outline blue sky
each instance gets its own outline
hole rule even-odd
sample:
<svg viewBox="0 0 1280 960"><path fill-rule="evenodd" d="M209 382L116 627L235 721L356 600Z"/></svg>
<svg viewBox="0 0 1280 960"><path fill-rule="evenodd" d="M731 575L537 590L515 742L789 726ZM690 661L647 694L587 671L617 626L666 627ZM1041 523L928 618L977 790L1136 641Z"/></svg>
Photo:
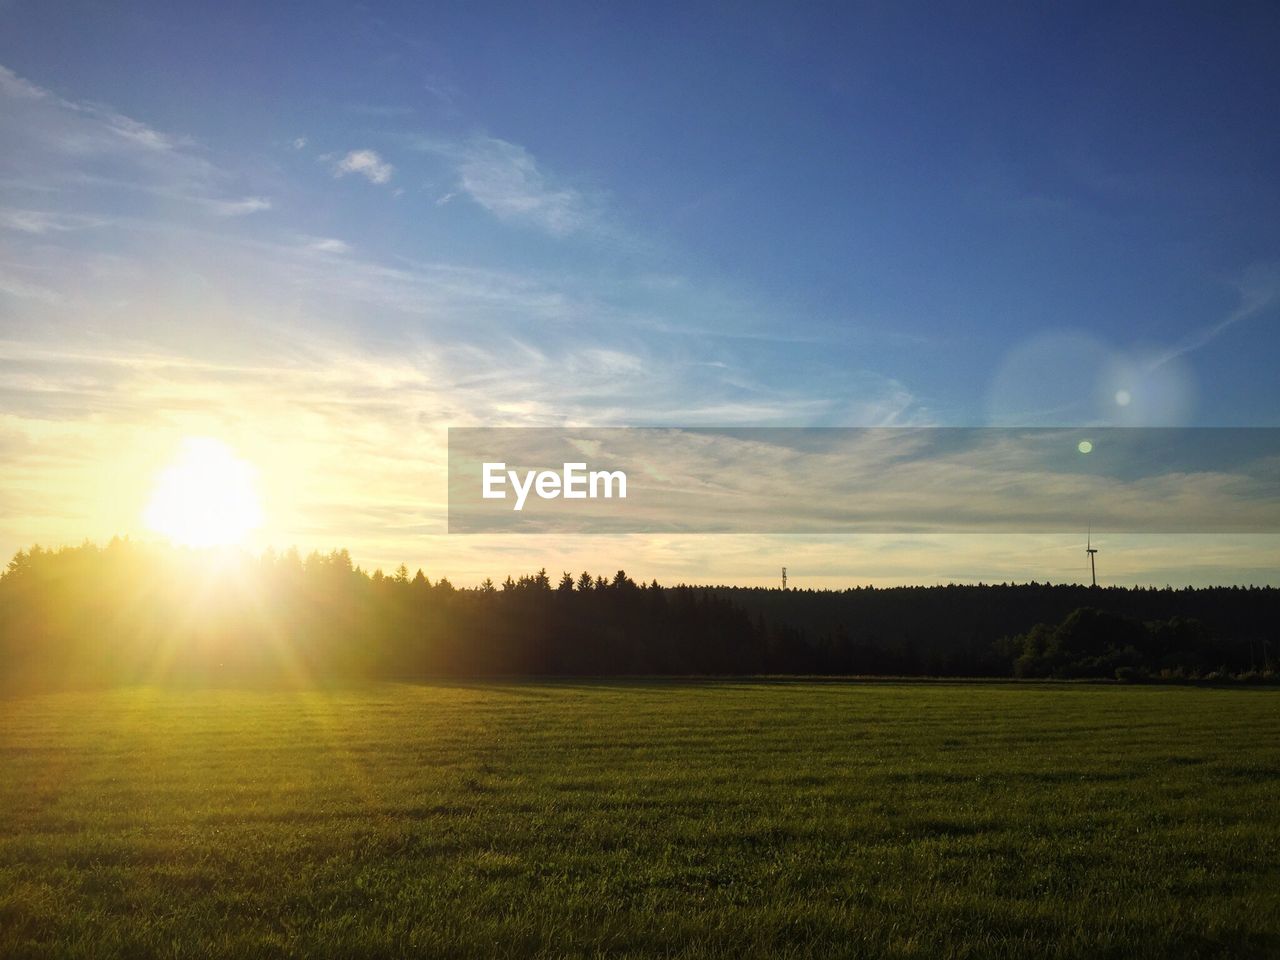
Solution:
<svg viewBox="0 0 1280 960"><path fill-rule="evenodd" d="M992 5L978 11L892 3L799 11L792 5L645 5L624 13L598 5L49 3L0 2L0 332L5 451L25 457L8 490L4 545L87 525L97 534L138 511L94 505L53 517L39 490L101 476L104 452L133 451L108 472L127 488L183 433L207 431L267 461L273 452L333 480L305 517L331 516L360 499L362 529L386 526L371 557L424 551L441 511L406 487L379 487L387 473L437 473L446 424L596 424L761 425L993 424L1280 425L1280 126L1280 13L1274 6ZM338 528L297 515L277 536L339 538Z"/></svg>

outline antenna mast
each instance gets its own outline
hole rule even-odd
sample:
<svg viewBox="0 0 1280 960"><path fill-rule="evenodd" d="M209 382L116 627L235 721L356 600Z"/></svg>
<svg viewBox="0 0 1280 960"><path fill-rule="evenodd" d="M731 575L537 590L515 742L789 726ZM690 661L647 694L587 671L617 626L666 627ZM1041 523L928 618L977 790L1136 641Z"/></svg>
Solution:
<svg viewBox="0 0 1280 960"><path fill-rule="evenodd" d="M782 590L786 591L787 587L787 569L784 565L782 568Z"/></svg>

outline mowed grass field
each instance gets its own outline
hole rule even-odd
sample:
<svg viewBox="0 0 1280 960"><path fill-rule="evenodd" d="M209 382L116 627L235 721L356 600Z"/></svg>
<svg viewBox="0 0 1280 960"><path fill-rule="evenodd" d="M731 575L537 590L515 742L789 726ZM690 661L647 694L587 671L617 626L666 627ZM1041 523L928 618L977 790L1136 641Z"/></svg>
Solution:
<svg viewBox="0 0 1280 960"><path fill-rule="evenodd" d="M133 689L0 700L0 955L12 957L879 957L1280 957L1280 691L1001 684L713 683L387 684L327 692Z"/></svg>

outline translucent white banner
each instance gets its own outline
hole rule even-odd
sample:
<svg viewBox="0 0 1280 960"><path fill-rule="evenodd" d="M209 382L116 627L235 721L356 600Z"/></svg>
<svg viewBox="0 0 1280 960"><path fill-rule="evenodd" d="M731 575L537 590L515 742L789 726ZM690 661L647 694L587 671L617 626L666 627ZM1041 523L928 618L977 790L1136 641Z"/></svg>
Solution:
<svg viewBox="0 0 1280 960"><path fill-rule="evenodd" d="M1150 533L1273 532L1280 530L1280 428L452 428L449 432L449 532L604 533L883 533L1066 532L1086 529Z"/></svg>

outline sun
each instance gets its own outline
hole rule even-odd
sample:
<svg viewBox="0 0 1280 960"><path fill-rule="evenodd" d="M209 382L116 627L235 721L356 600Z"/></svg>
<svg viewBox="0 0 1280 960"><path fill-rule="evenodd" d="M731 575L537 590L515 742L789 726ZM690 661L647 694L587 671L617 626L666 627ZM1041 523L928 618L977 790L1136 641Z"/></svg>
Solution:
<svg viewBox="0 0 1280 960"><path fill-rule="evenodd" d="M193 547L231 546L241 543L262 521L262 511L255 485L255 470L251 464L239 458L230 447L218 440L205 437L185 438L176 459L159 473L150 501L142 516L148 528L166 537L175 544Z"/></svg>

